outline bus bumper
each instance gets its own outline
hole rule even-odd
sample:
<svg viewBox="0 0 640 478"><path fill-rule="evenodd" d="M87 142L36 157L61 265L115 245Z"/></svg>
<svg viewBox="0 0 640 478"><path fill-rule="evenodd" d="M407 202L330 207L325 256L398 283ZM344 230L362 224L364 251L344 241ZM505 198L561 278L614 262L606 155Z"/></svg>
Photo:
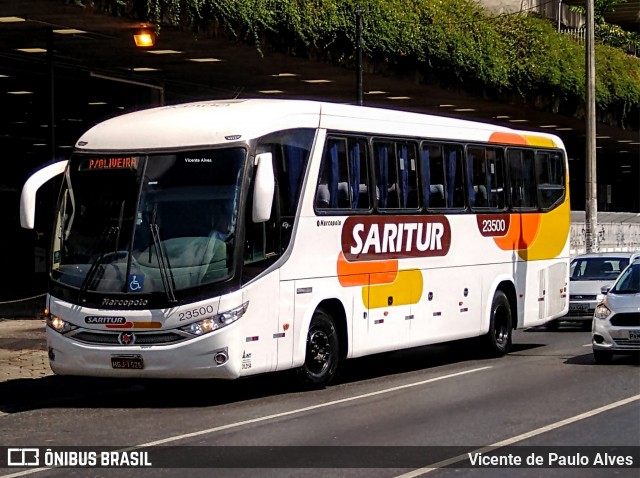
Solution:
<svg viewBox="0 0 640 478"><path fill-rule="evenodd" d="M59 375L128 378L205 378L234 379L240 376L242 350L234 332L235 326L171 345L119 346L95 345L83 343L65 336L47 327L46 333L50 365L53 372Z"/></svg>

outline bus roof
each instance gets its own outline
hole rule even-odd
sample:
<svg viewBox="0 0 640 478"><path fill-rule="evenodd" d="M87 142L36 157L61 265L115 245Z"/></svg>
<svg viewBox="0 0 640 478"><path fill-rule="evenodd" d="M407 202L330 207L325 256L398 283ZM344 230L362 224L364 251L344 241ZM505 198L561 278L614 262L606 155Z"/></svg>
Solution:
<svg viewBox="0 0 640 478"><path fill-rule="evenodd" d="M82 135L76 144L76 151L90 152L167 150L179 148L197 148L253 139L271 132L295 128L316 128L382 135L411 136L442 139L489 142L511 144L563 147L561 140L556 136L544 133L521 131L491 124L432 115L385 109L307 100L269 99L237 99L187 103L148 109L121 115L97 124Z"/></svg>

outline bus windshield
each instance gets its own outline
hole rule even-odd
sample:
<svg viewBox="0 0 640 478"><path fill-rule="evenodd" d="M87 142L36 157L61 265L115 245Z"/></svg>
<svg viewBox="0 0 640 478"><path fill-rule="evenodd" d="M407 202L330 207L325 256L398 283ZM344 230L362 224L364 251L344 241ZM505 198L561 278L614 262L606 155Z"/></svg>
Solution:
<svg viewBox="0 0 640 478"><path fill-rule="evenodd" d="M80 289L81 293L88 291L111 293L166 293L170 300L175 299L173 292L225 280L231 275L237 213L246 152L244 148L221 149L141 156L77 156L71 159L61 193L55 231L52 260L52 277L54 281Z"/></svg>

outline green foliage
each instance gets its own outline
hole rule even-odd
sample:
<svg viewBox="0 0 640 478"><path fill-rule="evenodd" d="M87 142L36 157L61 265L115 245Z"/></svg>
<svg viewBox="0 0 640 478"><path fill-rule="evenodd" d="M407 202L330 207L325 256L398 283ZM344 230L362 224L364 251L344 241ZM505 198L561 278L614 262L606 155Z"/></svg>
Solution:
<svg viewBox="0 0 640 478"><path fill-rule="evenodd" d="M604 44L610 46L625 49L631 49L640 50L640 33L627 31L618 26L607 23L604 17L606 13L615 11L615 6L628 0L594 0L594 38ZM569 10L585 15L587 9L581 5L571 5Z"/></svg>
<svg viewBox="0 0 640 478"><path fill-rule="evenodd" d="M549 21L530 15L512 15L491 16L472 0L127 0L130 4L140 2L146 5L148 20L196 30L219 28L241 40L253 42L259 49L269 47L297 54L311 56L347 66L353 66L354 58L356 10L362 8L364 25L362 43L365 55L378 65L380 59L391 68L412 67L431 76L436 75L491 94L508 94L514 92L528 98L545 95L575 107L584 101L584 47L557 33ZM613 48L596 45L597 86L596 101L599 108L627 113L640 105L640 61ZM595 0L605 9L621 0Z"/></svg>
<svg viewBox="0 0 640 478"><path fill-rule="evenodd" d="M593 4L593 8L594 18L595 23L601 23L605 22L604 18L604 14L615 11L615 6L622 3L624 3L628 0L594 0ZM571 5L569 10L583 14L586 14L586 7L582 5Z"/></svg>
<svg viewBox="0 0 640 478"><path fill-rule="evenodd" d="M633 32L626 31L617 25L613 25L605 22L605 23L595 25L595 39L606 45L613 47L638 51L640 51L640 34Z"/></svg>

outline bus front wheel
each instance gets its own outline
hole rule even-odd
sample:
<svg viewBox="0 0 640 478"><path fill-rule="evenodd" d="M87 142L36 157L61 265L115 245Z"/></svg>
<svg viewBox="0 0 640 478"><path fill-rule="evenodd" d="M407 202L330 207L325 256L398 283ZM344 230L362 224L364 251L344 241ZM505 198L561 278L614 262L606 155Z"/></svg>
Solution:
<svg viewBox="0 0 640 478"><path fill-rule="evenodd" d="M313 388L324 388L334 377L337 369L339 357L339 343L335 325L330 315L320 308L314 312L310 325L307 337L306 346L306 352L304 365L298 371L298 376L304 385Z"/></svg>
<svg viewBox="0 0 640 478"><path fill-rule="evenodd" d="M512 343L512 313L510 304L508 298L502 290L497 290L494 296L491 308L490 327L485 339L488 353L492 356L497 357L505 355L510 350Z"/></svg>

